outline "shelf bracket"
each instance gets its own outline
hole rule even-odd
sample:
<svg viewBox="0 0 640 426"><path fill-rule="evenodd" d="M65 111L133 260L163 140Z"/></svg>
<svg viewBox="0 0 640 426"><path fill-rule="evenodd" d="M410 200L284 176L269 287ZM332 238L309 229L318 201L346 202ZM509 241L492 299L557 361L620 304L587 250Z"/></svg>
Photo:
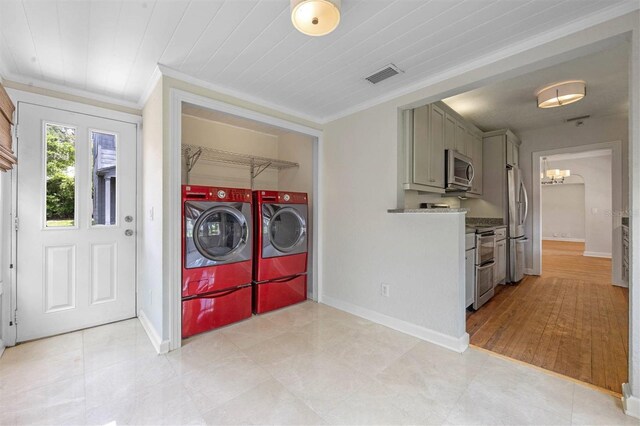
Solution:
<svg viewBox="0 0 640 426"><path fill-rule="evenodd" d="M190 173L198 161L202 153L202 148L199 148L192 152L192 148L185 148L185 155L187 171L187 184L189 184Z"/></svg>
<svg viewBox="0 0 640 426"><path fill-rule="evenodd" d="M254 188L254 182L256 177L257 177L268 168L271 166L272 162L262 163L264 164L255 165L255 161L251 158L250 172L251 178L250 182L252 191Z"/></svg>

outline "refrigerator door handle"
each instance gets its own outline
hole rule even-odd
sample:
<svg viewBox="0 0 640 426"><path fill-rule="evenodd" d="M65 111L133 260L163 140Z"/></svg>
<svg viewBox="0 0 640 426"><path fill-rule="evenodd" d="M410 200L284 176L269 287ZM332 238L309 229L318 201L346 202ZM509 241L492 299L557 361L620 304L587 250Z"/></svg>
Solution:
<svg viewBox="0 0 640 426"><path fill-rule="evenodd" d="M521 188L521 192L524 198L524 210L522 219L521 223L524 224L528 215L528 197L526 189L523 182L522 181L520 182Z"/></svg>

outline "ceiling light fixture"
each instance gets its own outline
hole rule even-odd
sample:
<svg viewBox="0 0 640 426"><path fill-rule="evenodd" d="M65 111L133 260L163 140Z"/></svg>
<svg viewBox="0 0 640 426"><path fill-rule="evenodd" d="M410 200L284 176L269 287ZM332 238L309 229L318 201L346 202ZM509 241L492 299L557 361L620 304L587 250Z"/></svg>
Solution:
<svg viewBox="0 0 640 426"><path fill-rule="evenodd" d="M338 25L340 21L340 12L341 0L290 0L291 10L291 19L294 27L304 34L312 36L322 36L331 33Z"/></svg>
<svg viewBox="0 0 640 426"><path fill-rule="evenodd" d="M586 82L577 80L575 81L568 81L551 85L541 90L536 94L537 98L537 106L540 108L552 108L567 105L578 101L582 99L586 96Z"/></svg>
<svg viewBox="0 0 640 426"><path fill-rule="evenodd" d="M571 173L569 169L564 170L556 169L549 169L547 157L543 157L543 172L541 172L541 184L545 185L548 184L560 184L564 183L565 178L570 177Z"/></svg>

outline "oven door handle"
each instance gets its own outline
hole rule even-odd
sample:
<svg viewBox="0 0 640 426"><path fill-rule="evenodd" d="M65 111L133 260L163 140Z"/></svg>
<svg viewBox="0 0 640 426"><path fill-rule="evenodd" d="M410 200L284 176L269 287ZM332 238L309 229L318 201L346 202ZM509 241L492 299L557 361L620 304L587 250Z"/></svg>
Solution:
<svg viewBox="0 0 640 426"><path fill-rule="evenodd" d="M488 263L484 265L480 266L477 266L477 269L480 271L486 269L487 269L494 266L496 262L493 260Z"/></svg>

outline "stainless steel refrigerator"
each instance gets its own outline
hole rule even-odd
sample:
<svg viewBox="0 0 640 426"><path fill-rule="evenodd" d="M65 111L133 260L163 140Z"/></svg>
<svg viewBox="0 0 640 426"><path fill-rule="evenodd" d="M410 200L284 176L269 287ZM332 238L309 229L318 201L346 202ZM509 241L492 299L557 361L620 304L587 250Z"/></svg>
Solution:
<svg viewBox="0 0 640 426"><path fill-rule="evenodd" d="M525 236L525 228L524 224L526 220L528 212L528 199L526 189L522 180L522 175L520 169L516 166L508 166L507 176L508 190L507 194L508 206L508 266L507 278L509 282L518 282L523 278L525 262L525 245L528 240Z"/></svg>

